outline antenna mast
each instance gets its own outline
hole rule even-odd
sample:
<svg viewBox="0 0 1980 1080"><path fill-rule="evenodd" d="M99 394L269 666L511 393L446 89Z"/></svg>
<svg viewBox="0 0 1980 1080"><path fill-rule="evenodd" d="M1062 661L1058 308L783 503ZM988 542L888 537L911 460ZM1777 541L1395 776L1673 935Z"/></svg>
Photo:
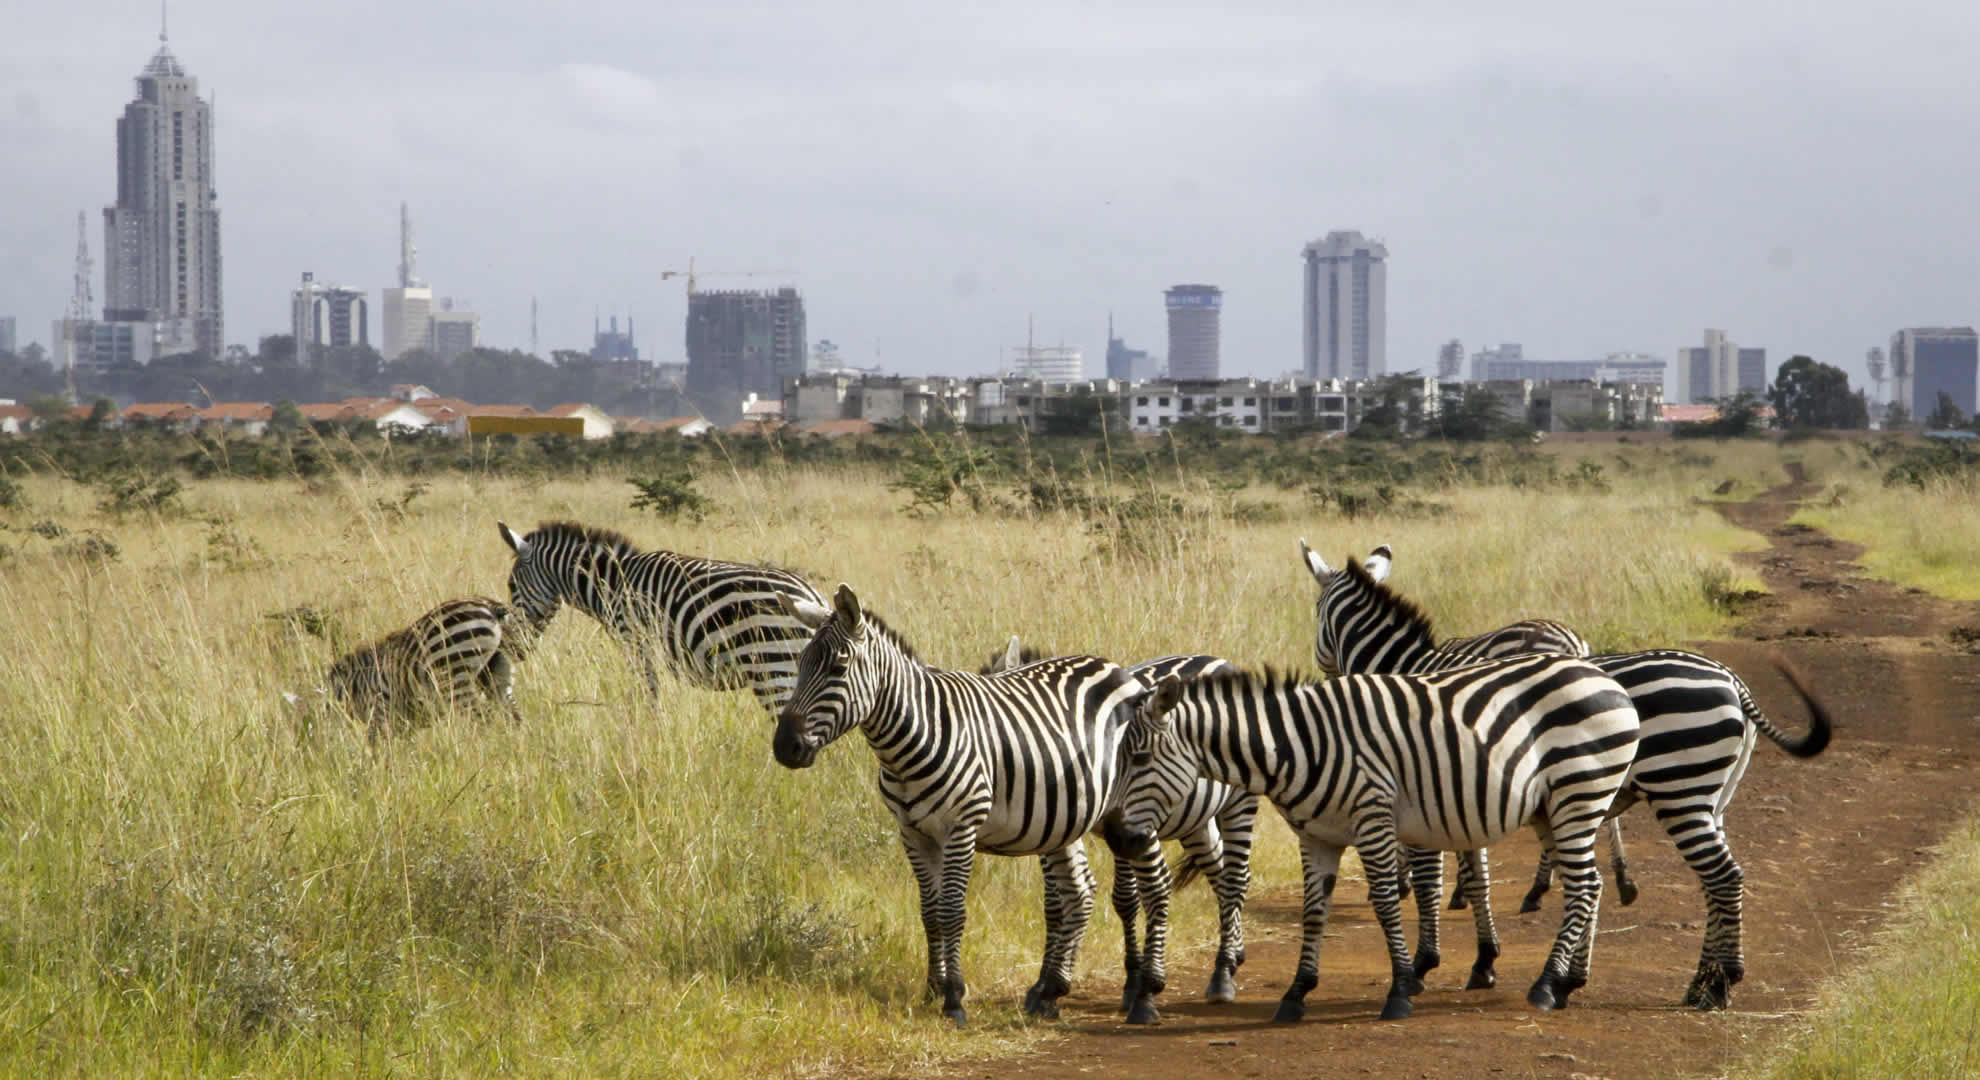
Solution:
<svg viewBox="0 0 1980 1080"><path fill-rule="evenodd" d="M399 284L403 289L420 285L416 271L416 247L413 236L413 228L407 203L402 200L401 207L401 256L399 266Z"/></svg>

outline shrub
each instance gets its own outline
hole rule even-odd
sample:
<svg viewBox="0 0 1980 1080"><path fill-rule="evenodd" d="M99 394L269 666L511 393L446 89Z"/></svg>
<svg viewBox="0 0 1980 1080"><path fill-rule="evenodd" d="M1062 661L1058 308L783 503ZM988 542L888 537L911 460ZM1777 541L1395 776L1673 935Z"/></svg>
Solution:
<svg viewBox="0 0 1980 1080"><path fill-rule="evenodd" d="M628 482L639 491L630 504L633 510L648 510L665 519L674 519L684 514L698 522L713 505L713 500L696 490L694 472L685 468L671 468L649 478L629 478Z"/></svg>

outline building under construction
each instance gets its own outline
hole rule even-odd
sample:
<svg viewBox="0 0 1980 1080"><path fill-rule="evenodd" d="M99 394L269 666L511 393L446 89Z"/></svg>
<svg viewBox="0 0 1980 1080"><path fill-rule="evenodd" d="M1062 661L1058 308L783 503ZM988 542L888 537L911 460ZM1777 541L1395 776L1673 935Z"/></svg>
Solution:
<svg viewBox="0 0 1980 1080"><path fill-rule="evenodd" d="M708 419L725 424L741 418L743 401L753 392L760 400L782 401L785 377L801 375L806 371L808 348L802 297L794 287L784 287L773 292L733 290L697 292L690 294L686 328L687 367L685 396Z"/></svg>

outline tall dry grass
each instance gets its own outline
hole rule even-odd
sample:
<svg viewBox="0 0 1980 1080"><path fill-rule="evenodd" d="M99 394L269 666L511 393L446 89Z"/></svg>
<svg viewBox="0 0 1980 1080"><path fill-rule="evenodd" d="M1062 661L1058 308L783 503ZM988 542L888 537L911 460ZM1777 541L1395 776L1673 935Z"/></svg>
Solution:
<svg viewBox="0 0 1980 1080"><path fill-rule="evenodd" d="M503 592L509 560L493 525L565 516L621 529L654 547L784 563L828 588L848 580L933 662L974 668L1013 631L1033 643L1133 660L1180 651L1212 651L1249 664L1309 667L1313 591L1294 544L1302 534L1331 559L1394 544L1397 583L1458 633L1538 614L1572 621L1604 648L1708 637L1725 625L1711 598L1733 579L1724 551L1749 541L1692 501L1712 470L1660 452L1610 474L1611 493L1461 487L1436 497L1443 510L1344 521L1282 492L1219 490L1186 477L1176 513L1093 521L1077 514L905 516L882 474L771 469L702 478L721 509L701 523L640 519L623 479L446 478L409 497L407 481L357 471L320 483L191 482L169 514L99 510L101 491L53 478L24 480L25 504L0 516L0 828L0 1060L7 1070L132 1075L310 1072L757 1075L1001 1054L1057 1031L1024 1023L1014 1008L1042 942L1036 862L986 858L973 883L965 957L977 1029L959 1037L919 1005L923 953L913 885L859 739L831 748L813 771L792 775L771 762L768 721L746 694L715 694L668 683L653 701L614 641L582 617L561 616L517 679L524 725L463 716L376 746L334 722L303 730L278 693L314 684L338 650L391 630L448 596ZM1118 976L1118 927L1098 914L1081 957L1080 989L1109 992ZM1208 949L1215 934L1207 889L1178 899L1177 949ZM1296 881L1296 853L1273 831L1260 842L1257 890Z"/></svg>

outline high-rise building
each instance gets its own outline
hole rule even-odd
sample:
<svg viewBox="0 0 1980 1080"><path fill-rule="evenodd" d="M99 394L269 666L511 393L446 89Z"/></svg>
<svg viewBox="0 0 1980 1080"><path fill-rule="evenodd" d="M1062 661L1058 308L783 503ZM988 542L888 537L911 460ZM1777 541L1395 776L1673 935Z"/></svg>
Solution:
<svg viewBox="0 0 1980 1080"><path fill-rule="evenodd" d="M1307 378L1373 378L1386 373L1386 246L1353 230L1339 230L1306 245L1303 254L1305 265L1303 351Z"/></svg>
<svg viewBox="0 0 1980 1080"><path fill-rule="evenodd" d="M1059 383L1081 381L1084 377L1082 350L1076 346L1041 346L1028 344L1014 347L1011 369L1016 377Z"/></svg>
<svg viewBox="0 0 1980 1080"><path fill-rule="evenodd" d="M214 173L214 129L211 105L198 96L198 85L171 52L161 31L159 49L136 78L136 94L117 123L117 201L105 209L106 271L105 322L154 322L163 352L198 351L217 358L224 350L219 214Z"/></svg>
<svg viewBox="0 0 1980 1080"><path fill-rule="evenodd" d="M1732 397L1742 392L1765 394L1768 382L1764 348L1741 348L1731 341L1723 330L1707 329L1702 347L1679 347L1677 358L1676 401L1681 404L1697 404Z"/></svg>
<svg viewBox="0 0 1980 1080"><path fill-rule="evenodd" d="M441 362L448 362L479 347L478 314L467 310L455 310L451 300L442 300L442 310L433 312L428 320L429 334L427 347Z"/></svg>
<svg viewBox="0 0 1980 1080"><path fill-rule="evenodd" d="M1158 375L1157 364L1147 350L1129 349L1124 340L1115 336L1111 314L1108 325L1108 340L1105 377L1109 379L1135 382L1153 379Z"/></svg>
<svg viewBox="0 0 1980 1080"><path fill-rule="evenodd" d="M1523 379L1532 377L1525 372L1527 362L1523 354L1523 346L1518 343L1503 343L1496 348L1482 349L1471 357L1471 380L1478 382Z"/></svg>
<svg viewBox="0 0 1980 1080"><path fill-rule="evenodd" d="M1454 380L1462 378L1465 355L1462 343L1457 339L1453 339L1440 347L1438 358L1438 376L1440 380Z"/></svg>
<svg viewBox="0 0 1980 1080"><path fill-rule="evenodd" d="M1216 286L1200 284L1181 284L1166 290L1165 298L1168 320L1169 377L1178 380L1214 380L1219 378L1221 290Z"/></svg>
<svg viewBox="0 0 1980 1080"><path fill-rule="evenodd" d="M759 400L782 400L785 378L806 372L808 356L803 300L795 288L785 287L772 292L736 290L700 291L690 294L686 325L687 369L684 394L709 419L724 423L740 419L743 400L753 392Z"/></svg>
<svg viewBox="0 0 1980 1080"><path fill-rule="evenodd" d="M611 316L609 330L601 329L594 317L594 342L590 355L594 361L622 366L637 366L639 362L639 352L635 343L633 323L630 317L623 333L619 330L616 316Z"/></svg>
<svg viewBox="0 0 1980 1080"><path fill-rule="evenodd" d="M15 316L0 316L0 353L14 354L18 352L16 320Z"/></svg>
<svg viewBox="0 0 1980 1080"><path fill-rule="evenodd" d="M397 286L383 290L381 328L382 356L387 361L395 361L411 350L432 348L433 292L417 276L416 253L408 204L401 202L400 256Z"/></svg>
<svg viewBox="0 0 1980 1080"><path fill-rule="evenodd" d="M300 287L292 292L292 329L298 348L298 363L313 361L308 350L327 347L368 346L368 301L364 293L358 290L315 282L313 273L305 272Z"/></svg>
<svg viewBox="0 0 1980 1080"><path fill-rule="evenodd" d="M1980 405L1975 393L1980 384L1980 337L1972 327L1904 328L1891 337L1889 361L1894 387L1892 400L1903 405L1915 421L1922 421L1937 409L1939 395L1944 392L1964 418L1973 416Z"/></svg>

